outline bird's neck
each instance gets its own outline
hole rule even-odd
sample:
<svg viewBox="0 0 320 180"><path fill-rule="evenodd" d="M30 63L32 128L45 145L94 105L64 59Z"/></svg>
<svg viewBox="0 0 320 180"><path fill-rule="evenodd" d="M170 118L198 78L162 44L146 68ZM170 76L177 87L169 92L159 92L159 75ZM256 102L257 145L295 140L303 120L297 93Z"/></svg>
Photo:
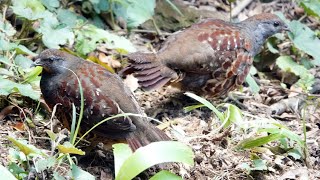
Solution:
<svg viewBox="0 0 320 180"><path fill-rule="evenodd" d="M250 22L242 21L244 22L239 23L240 28L243 29L242 31L244 34L247 40L249 40L252 46L250 53L254 56L260 52L263 45L266 40L270 35L266 34L266 33L261 31L261 27L260 27L257 25Z"/></svg>

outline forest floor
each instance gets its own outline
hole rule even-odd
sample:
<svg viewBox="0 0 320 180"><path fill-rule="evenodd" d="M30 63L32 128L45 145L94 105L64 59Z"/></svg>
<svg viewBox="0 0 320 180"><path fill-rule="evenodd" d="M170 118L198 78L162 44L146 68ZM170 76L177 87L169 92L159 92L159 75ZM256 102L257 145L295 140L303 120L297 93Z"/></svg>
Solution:
<svg viewBox="0 0 320 180"><path fill-rule="evenodd" d="M298 108L289 110L285 108L283 113L274 113L274 111L281 111L283 107L275 104L284 100L295 101L303 94L281 87L281 78L270 71L255 79L259 82L260 90L258 94L253 94L245 83L242 89L233 92L234 96L242 103L243 118L240 123L248 126L252 123L261 123L275 121L284 125L303 139L303 120L306 120L306 133L307 151L304 160L295 158L286 153L282 154L279 149L271 149L277 145L270 143L267 148L244 150L240 151L235 148L241 140L254 136L248 132L243 132L240 127L232 126L228 129L216 130L221 124L212 111L205 108L194 110L186 113L183 108L197 103L175 88L168 86L152 92L144 92L138 89L135 94L146 114L167 124L165 131L169 136L190 146L195 153L195 167L190 167L180 164L169 164L169 169L186 179L308 179L320 179L320 119L319 98L312 99L297 105ZM96 153L80 159L79 166L101 179L113 179L113 158L109 153L105 153L97 148ZM281 11L289 18L296 19L301 18L296 14L300 9L290 1L274 1L270 3L261 3L257 1L253 1L236 16L240 19L262 12ZM7 118L0 122L0 145L1 163L6 165L9 147L7 138L8 132L17 130L14 118ZM49 127L42 124L35 124L35 128L28 131L28 137L22 131L20 136L25 138L41 147L51 147L47 140L34 137L42 137L44 130ZM227 6L217 7L218 2L207 0L186 1L183 3L198 9L222 13L226 16ZM133 33L130 37L137 47L143 50L147 49L144 43L149 42L157 49L165 37L150 39L147 33ZM254 154L266 161L267 170L255 170L250 173L244 168L245 163L254 168L252 161ZM234 101L222 97L209 100L215 105L227 102L234 105ZM150 169L145 173L141 174L138 179L147 179L156 169ZM59 123L54 121L54 129L60 129ZM170 34L169 31L163 34ZM319 24L313 25L319 27Z"/></svg>

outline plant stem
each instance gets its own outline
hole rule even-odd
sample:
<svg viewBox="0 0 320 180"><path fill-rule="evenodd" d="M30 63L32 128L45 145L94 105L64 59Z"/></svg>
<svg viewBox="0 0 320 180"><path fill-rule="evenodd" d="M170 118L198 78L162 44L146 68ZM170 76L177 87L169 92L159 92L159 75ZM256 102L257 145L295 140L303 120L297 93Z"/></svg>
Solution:
<svg viewBox="0 0 320 180"><path fill-rule="evenodd" d="M159 28L156 23L155 19L152 17L152 19L151 19L156 31L158 35L161 35L162 34Z"/></svg>

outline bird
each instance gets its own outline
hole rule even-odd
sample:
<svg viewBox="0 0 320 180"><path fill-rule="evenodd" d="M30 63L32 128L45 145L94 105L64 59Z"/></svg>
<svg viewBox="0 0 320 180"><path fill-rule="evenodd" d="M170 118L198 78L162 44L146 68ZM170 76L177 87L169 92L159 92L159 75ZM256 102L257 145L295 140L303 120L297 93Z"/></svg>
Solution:
<svg viewBox="0 0 320 180"><path fill-rule="evenodd" d="M262 13L248 18L238 23L233 23L215 19L207 19L196 24L180 32L175 33L168 37L158 52L154 53L135 52L128 55L128 59L129 65L122 70L119 74L124 75L132 73L137 78L140 85L146 91L157 89L167 84L172 84L181 88L182 90L195 92L201 95L212 97L224 95L233 90L244 82L252 64L254 56L258 54L267 38L277 33L289 30L286 24L276 15L269 13Z"/></svg>
<svg viewBox="0 0 320 180"><path fill-rule="evenodd" d="M81 101L78 78L80 82L83 90L83 100L84 104L83 113L83 117L80 126L81 132L85 132L91 128L96 124L109 117L123 113L133 113L141 116L118 117L107 121L94 128L92 132L94 136L107 141L120 140L126 140L133 151L152 142L170 140L170 138L162 131L150 123L144 115L143 117L143 112L131 90L125 86L121 78L116 74L110 72L98 64L88 61L57 49L47 49L40 53L34 63L34 66L43 66L40 88L44 99L46 103L51 109L58 103L56 116L65 126L70 128L73 104L76 106L77 114L79 114Z"/></svg>

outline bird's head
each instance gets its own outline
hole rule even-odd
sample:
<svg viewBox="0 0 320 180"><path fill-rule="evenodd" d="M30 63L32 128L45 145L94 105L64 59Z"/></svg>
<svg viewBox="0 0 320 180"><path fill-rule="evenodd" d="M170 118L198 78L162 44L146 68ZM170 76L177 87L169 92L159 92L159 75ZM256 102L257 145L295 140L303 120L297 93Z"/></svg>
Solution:
<svg viewBox="0 0 320 180"><path fill-rule="evenodd" d="M64 72L66 68L70 68L68 67L70 63L68 63L71 55L65 52L55 49L47 49L40 53L38 57L36 59L33 65L34 66L42 66L44 72L52 74L56 74Z"/></svg>
<svg viewBox="0 0 320 180"><path fill-rule="evenodd" d="M276 15L269 13L263 13L261 14L255 15L243 21L242 24L244 24L244 26L247 26L251 31L252 35L256 35L257 34L262 35L263 38L266 39L271 36L277 33L279 33L283 31L288 31L289 29L287 25Z"/></svg>

